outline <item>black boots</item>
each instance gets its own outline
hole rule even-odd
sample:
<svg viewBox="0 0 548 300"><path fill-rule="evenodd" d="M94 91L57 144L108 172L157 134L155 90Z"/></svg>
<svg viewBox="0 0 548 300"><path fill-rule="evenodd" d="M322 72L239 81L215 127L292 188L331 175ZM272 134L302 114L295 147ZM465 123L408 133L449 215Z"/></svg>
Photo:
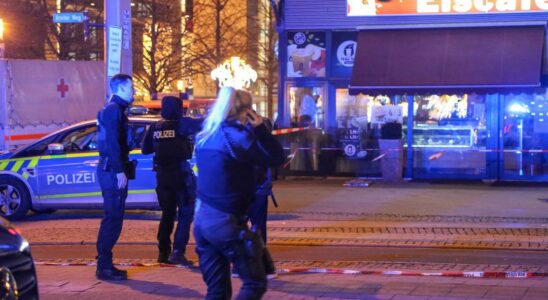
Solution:
<svg viewBox="0 0 548 300"><path fill-rule="evenodd" d="M174 250L172 254L167 253L160 251L158 257L157 262L163 264L170 264L179 265L187 267L194 267L193 262L188 260L185 256L183 252L179 250Z"/></svg>
<svg viewBox="0 0 548 300"><path fill-rule="evenodd" d="M96 256L97 262L96 278L100 280L127 280L127 270L121 270L115 267L112 263L112 256Z"/></svg>
<svg viewBox="0 0 548 300"><path fill-rule="evenodd" d="M189 261L185 256L183 252L179 250L174 250L172 254L170 255L169 259L169 263L183 266L188 267L192 267L194 266L192 261Z"/></svg>
<svg viewBox="0 0 548 300"><path fill-rule="evenodd" d="M112 266L111 268L98 268L96 272L96 278L100 280L113 280L117 281L122 280L127 280L127 271L118 269L116 267Z"/></svg>
<svg viewBox="0 0 548 300"><path fill-rule="evenodd" d="M169 253L164 252L160 252L158 256L157 262L163 264L169 264Z"/></svg>

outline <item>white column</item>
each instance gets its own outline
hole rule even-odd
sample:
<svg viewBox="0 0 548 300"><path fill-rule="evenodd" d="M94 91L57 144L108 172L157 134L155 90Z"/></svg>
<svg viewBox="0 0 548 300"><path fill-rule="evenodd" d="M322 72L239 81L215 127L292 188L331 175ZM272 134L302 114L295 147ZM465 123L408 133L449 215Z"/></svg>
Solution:
<svg viewBox="0 0 548 300"><path fill-rule="evenodd" d="M4 24L2 19L0 17L0 59L5 57L5 46L3 38Z"/></svg>
<svg viewBox="0 0 548 300"><path fill-rule="evenodd" d="M122 73L132 75L132 59L131 24L131 0L104 0L105 18L104 17L105 29L105 55L106 81L107 100L110 95L109 79L117 73Z"/></svg>

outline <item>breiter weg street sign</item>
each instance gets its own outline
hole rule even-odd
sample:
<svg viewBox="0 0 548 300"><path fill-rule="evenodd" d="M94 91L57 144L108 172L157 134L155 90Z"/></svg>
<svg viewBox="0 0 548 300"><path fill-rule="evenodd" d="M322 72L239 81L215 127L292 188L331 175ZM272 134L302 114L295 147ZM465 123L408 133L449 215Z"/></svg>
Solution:
<svg viewBox="0 0 548 300"><path fill-rule="evenodd" d="M53 22L58 23L81 23L85 21L86 17L84 13L82 12L66 12L62 13L55 13L53 16Z"/></svg>

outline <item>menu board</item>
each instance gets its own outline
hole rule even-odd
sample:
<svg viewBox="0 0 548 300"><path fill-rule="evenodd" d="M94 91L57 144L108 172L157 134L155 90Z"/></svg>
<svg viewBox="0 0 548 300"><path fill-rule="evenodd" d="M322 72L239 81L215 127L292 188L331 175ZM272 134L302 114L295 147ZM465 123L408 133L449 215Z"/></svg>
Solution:
<svg viewBox="0 0 548 300"><path fill-rule="evenodd" d="M389 105L382 106L372 106L372 113L371 124L383 124L389 122L394 122L403 123L403 110L401 106Z"/></svg>

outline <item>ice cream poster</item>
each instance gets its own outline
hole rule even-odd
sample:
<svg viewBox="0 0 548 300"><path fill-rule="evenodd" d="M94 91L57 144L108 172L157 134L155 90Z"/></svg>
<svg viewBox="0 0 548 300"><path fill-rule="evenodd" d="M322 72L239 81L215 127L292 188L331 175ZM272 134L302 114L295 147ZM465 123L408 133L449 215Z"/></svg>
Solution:
<svg viewBox="0 0 548 300"><path fill-rule="evenodd" d="M288 50L287 77L325 77L326 71L326 59L325 32L303 31L298 32L292 32L288 33Z"/></svg>

